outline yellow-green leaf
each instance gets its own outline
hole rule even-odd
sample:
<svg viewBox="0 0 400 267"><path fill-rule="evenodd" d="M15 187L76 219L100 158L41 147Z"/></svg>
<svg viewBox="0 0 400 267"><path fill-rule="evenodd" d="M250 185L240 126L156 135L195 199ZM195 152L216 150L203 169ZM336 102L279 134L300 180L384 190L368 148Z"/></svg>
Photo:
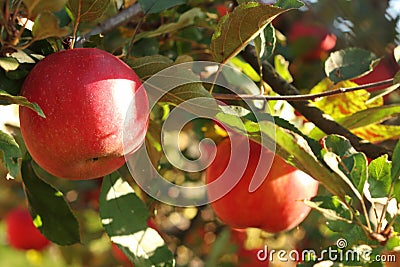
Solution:
<svg viewBox="0 0 400 267"><path fill-rule="evenodd" d="M69 28L67 27L60 28L59 26L59 22L58 18L52 13L47 11L42 13L36 18L32 31L32 33L33 37L37 40L45 39L49 37L62 37L67 35L71 32Z"/></svg>
<svg viewBox="0 0 400 267"><path fill-rule="evenodd" d="M6 71L11 71L15 70L19 67L19 63L18 62L15 58L5 57L1 57L0 60L0 67L4 69Z"/></svg>
<svg viewBox="0 0 400 267"><path fill-rule="evenodd" d="M382 97L373 102L367 104L370 94L364 90L358 90L351 92L345 93L329 96L313 102L314 105L322 110L327 114L331 116L336 119L348 116L362 110L373 107L380 106L384 103L383 102ZM335 84L327 78L316 85L311 91L311 93L318 93L336 89L341 88L347 88L357 86L356 84L350 81L343 81Z"/></svg>
<svg viewBox="0 0 400 267"><path fill-rule="evenodd" d="M358 136L362 138L367 140L372 143L377 143L390 139L396 140L400 139L400 126L395 125L391 125L375 124L376 125L371 125L353 130L352 132Z"/></svg>

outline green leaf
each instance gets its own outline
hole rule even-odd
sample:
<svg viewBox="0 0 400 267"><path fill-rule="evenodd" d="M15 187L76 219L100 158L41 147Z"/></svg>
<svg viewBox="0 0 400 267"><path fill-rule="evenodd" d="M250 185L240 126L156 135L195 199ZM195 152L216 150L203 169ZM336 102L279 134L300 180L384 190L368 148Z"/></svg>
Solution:
<svg viewBox="0 0 400 267"><path fill-rule="evenodd" d="M58 11L62 9L66 4L68 0L54 0L50 1L46 0L23 0L23 2L27 8L29 13L29 18L36 18L37 15L43 12L48 11L52 12L53 11Z"/></svg>
<svg viewBox="0 0 400 267"><path fill-rule="evenodd" d="M365 154L358 152L353 148L348 140L341 136L337 135L329 135L323 139L323 145L325 149L330 152L326 153L327 157L324 156L324 159L327 159L326 162L332 169L334 171L341 175L345 175L349 178L360 194L363 194L363 190L367 179L367 162Z"/></svg>
<svg viewBox="0 0 400 267"><path fill-rule="evenodd" d="M226 252L226 247L230 245L231 240L230 239L231 236L230 231L232 231L228 228L225 228L222 232L218 234L218 236L216 240L213 244L211 251L206 262L206 266L218 266L218 261L222 255Z"/></svg>
<svg viewBox="0 0 400 267"><path fill-rule="evenodd" d="M20 168L18 162L18 158L21 158L21 152L18 145L12 136L9 135L0 130L0 151L2 155L2 156L1 160L5 162L5 164L6 168L11 176L11 177L16 178L20 172Z"/></svg>
<svg viewBox="0 0 400 267"><path fill-rule="evenodd" d="M158 13L165 10L175 6L181 5L186 3L186 0L171 0L167 1L151 0L140 0L138 1L141 6L142 10L147 14L151 14Z"/></svg>
<svg viewBox="0 0 400 267"><path fill-rule="evenodd" d="M398 251L400 248L400 237L397 235L393 235L393 236L389 238L385 244L385 249L389 251L394 251L394 250Z"/></svg>
<svg viewBox="0 0 400 267"><path fill-rule="evenodd" d="M300 8L305 5L301 2L303 1L293 0L277 0L274 5L274 6L286 9L295 9Z"/></svg>
<svg viewBox="0 0 400 267"><path fill-rule="evenodd" d="M395 147L392 158L391 179L392 178L393 181L399 181L400 183L400 141L398 141Z"/></svg>
<svg viewBox="0 0 400 267"><path fill-rule="evenodd" d="M154 169L158 169L158 163L161 158L163 154L162 152L161 131L160 125L150 120L147 132L145 141L147 152Z"/></svg>
<svg viewBox="0 0 400 267"><path fill-rule="evenodd" d="M23 81L22 79L18 80L15 80L10 78L5 74L8 74L8 72L6 72L2 69L0 69L0 81L1 79L0 86L0 95L6 92L7 93L13 95L17 95L20 91ZM1 99L1 95L0 97L0 105L2 105L7 104Z"/></svg>
<svg viewBox="0 0 400 267"><path fill-rule="evenodd" d="M304 203L310 207L322 213L324 217L328 220L327 226L334 232L341 232L350 230L352 226L352 214L348 207L336 196L317 196L311 199L310 201L305 199Z"/></svg>
<svg viewBox="0 0 400 267"><path fill-rule="evenodd" d="M173 65L173 61L167 57L160 55L154 55L152 56L148 56L142 57L135 59L128 59L126 62L136 73L143 81L146 80L155 74L164 69Z"/></svg>
<svg viewBox="0 0 400 267"><path fill-rule="evenodd" d="M163 34L171 33L175 33L184 28L193 25L197 19L203 19L207 16L206 15L201 9L196 7L191 9L187 11L181 15L180 16L177 22L169 23L161 25L160 27L153 31L149 31L140 33L135 37L135 41L137 41L143 38L153 38L159 36Z"/></svg>
<svg viewBox="0 0 400 267"><path fill-rule="evenodd" d="M274 65L275 69L280 76L286 81L290 84L293 80L293 78L290 73L289 68L289 62L281 55L276 55L274 58Z"/></svg>
<svg viewBox="0 0 400 267"><path fill-rule="evenodd" d="M26 159L22 161L21 172L25 191L29 204L31 215L34 220L40 220L41 225L36 225L40 231L46 238L59 245L72 245L80 242L79 224L68 204L65 200L62 193L39 178L34 171L32 167L32 163L30 159Z"/></svg>
<svg viewBox="0 0 400 267"><path fill-rule="evenodd" d="M216 30L213 35L211 43L211 48L214 60L221 63L225 63L238 54L247 44L261 33L265 29L266 25L272 21L278 15L288 10L273 6L255 2L250 2L241 4L234 9L232 13L228 14L221 19Z"/></svg>
<svg viewBox="0 0 400 267"><path fill-rule="evenodd" d="M388 197L388 196L392 182L390 175L391 162L388 162L388 157L389 156L385 155L371 161L368 167L368 176L369 192L373 198L377 198Z"/></svg>
<svg viewBox="0 0 400 267"><path fill-rule="evenodd" d="M194 74L191 70L187 69L187 64L183 64L182 68L179 64L171 68L164 69L153 76L144 83L144 85L150 98L157 99L157 102L166 102L177 106L194 114L209 114L211 117L220 111L216 101L208 91L203 86L198 76Z"/></svg>
<svg viewBox="0 0 400 267"><path fill-rule="evenodd" d="M347 80L364 75L372 71L374 66L378 63L378 59L373 53L363 49L357 48L347 48L342 50L336 51L330 54L329 58L325 61L325 73L332 81L336 83L342 81Z"/></svg>
<svg viewBox="0 0 400 267"><path fill-rule="evenodd" d="M239 69L245 74L253 81L255 82L259 82L262 80L261 79L258 73L254 70L250 64L244 61L237 57L235 57L231 59L229 63L235 66ZM236 80L241 83L243 83L244 80L241 74L240 77L236 77L236 79L233 77L231 77L232 80ZM221 73L223 74L225 78L227 78L225 75L225 70ZM236 73L235 76L238 76ZM254 87L254 84L251 86ZM231 83L231 81L228 82ZM259 89L258 92L259 94Z"/></svg>
<svg viewBox="0 0 400 267"><path fill-rule="evenodd" d="M127 182L122 179L118 174L114 173L104 177L99 201L100 209L100 215L104 228L111 239L137 266L173 266L174 259L172 254L161 237L156 230L147 226L147 222L149 215L147 208Z"/></svg>
<svg viewBox="0 0 400 267"><path fill-rule="evenodd" d="M337 119L337 122L346 128L350 129L354 129L367 126L373 124L382 122L393 117L396 115L400 114L400 105L383 105L385 106L373 107L359 111L349 116Z"/></svg>
<svg viewBox="0 0 400 267"><path fill-rule="evenodd" d="M67 35L71 32L69 28L67 27L60 28L59 26L59 22L58 18L52 13L47 11L39 14L39 15L36 19L34 25L32 29L32 34L35 40L39 40L48 38L49 37L63 37Z"/></svg>
<svg viewBox="0 0 400 267"><path fill-rule="evenodd" d="M18 69L19 65L19 63L15 58L9 57L0 57L0 67L4 69L6 71L12 71Z"/></svg>
<svg viewBox="0 0 400 267"><path fill-rule="evenodd" d="M69 10L72 15L74 20L79 19L79 22L89 22L98 20L104 14L111 2L110 0L69 0L67 5Z"/></svg>
<svg viewBox="0 0 400 267"><path fill-rule="evenodd" d="M0 104L3 105L15 104L29 108L36 112L37 112L38 115L44 118L45 118L45 116L43 112L39 106L35 103L32 103L28 101L25 97L19 96L15 96L11 95L4 91L0 90Z"/></svg>
<svg viewBox="0 0 400 267"><path fill-rule="evenodd" d="M258 57L261 62L268 59L274 52L276 43L275 29L271 23L269 23L265 28L259 35L259 36L255 38L254 42Z"/></svg>

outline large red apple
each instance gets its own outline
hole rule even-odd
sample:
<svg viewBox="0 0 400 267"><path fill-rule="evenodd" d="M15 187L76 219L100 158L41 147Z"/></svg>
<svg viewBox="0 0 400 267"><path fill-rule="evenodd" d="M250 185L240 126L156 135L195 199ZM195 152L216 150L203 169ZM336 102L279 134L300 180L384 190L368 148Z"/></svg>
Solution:
<svg viewBox="0 0 400 267"><path fill-rule="evenodd" d="M18 208L14 209L7 214L5 218L6 234L8 243L13 247L17 249L28 250L30 249L41 250L45 249L51 242L43 236L40 232L34 225L32 221L31 215L27 209Z"/></svg>
<svg viewBox="0 0 400 267"><path fill-rule="evenodd" d="M122 166L125 161L124 156L137 150L143 142L147 130L148 120L148 98L139 78L132 69L118 58L104 51L93 48L83 48L57 52L46 57L34 67L24 82L21 93L31 102L36 102L42 109L47 118L42 118L26 107L20 107L20 121L22 134L28 150L33 158L43 169L56 176L69 179L84 179L97 178L110 173Z"/></svg>
<svg viewBox="0 0 400 267"><path fill-rule="evenodd" d="M304 220L311 210L300 200L313 198L317 193L318 182L305 173L287 164L284 160L256 142L248 141L245 137L234 135L230 137L236 139L231 141L236 146L231 148L231 142L229 138L223 140L217 147L216 157L206 171L206 181L207 185L219 178L224 179L237 179L240 174L230 171L236 168L228 168L228 164L246 166L245 170L238 183L227 193L223 195L225 188L213 187L208 186L208 195L210 199L215 199L219 196L224 195L210 204L217 216L224 222L234 228L242 228L253 227L260 228L268 232L274 233L294 228ZM253 192L248 191L252 179L259 180L264 179L261 185ZM241 162L230 162L230 158L235 154L243 156ZM247 146L249 145L249 158L245 158ZM266 167L272 162L271 168Z"/></svg>

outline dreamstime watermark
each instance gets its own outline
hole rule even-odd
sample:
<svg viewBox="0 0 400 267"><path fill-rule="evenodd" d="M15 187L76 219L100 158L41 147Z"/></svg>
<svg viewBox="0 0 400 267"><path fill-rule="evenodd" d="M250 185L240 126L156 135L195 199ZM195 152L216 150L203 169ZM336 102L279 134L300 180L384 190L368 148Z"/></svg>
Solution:
<svg viewBox="0 0 400 267"><path fill-rule="evenodd" d="M373 261L378 262L396 262L396 255L388 255L384 254L380 255L376 255L374 259L372 259L372 249L346 249L348 244L346 239L341 238L336 241L336 247L329 247L319 252L312 249L308 249L300 251L298 250L279 250L269 249L266 244L263 249L258 250L257 255L257 259L262 262L266 261L275 262L303 262L308 259L319 262L319 261L346 262L369 262Z"/></svg>
<svg viewBox="0 0 400 267"><path fill-rule="evenodd" d="M260 143L268 147L270 151L275 152L275 128L273 116L264 116L269 113L267 103L259 100L242 100L247 104L247 109L233 108L211 97L199 89L200 84L223 88L231 94L239 95L244 92L259 93L259 88L253 81L240 71L229 66L213 62L197 61L178 64L160 71L145 81L139 90L146 90L149 100L150 111L158 106L159 102L171 102L176 104L163 122L161 130L161 147L169 162L176 168L188 173L205 170L211 163L215 157L216 145L211 139L202 139L199 144L200 158L193 160L187 159L179 149L179 141L177 137L171 141L172 132L181 132L186 124L198 118L205 118L218 121L230 121L229 127L235 130L227 132L231 141L231 151L236 152L226 155L230 160L224 172L218 179L206 185L193 183L178 185L164 179L152 165L151 154L144 145L132 155L126 155L127 165L131 174L139 186L149 195L160 201L171 205L184 207L205 205L222 197L226 194L238 183L246 168L251 146L247 141L247 147L238 151L239 142L238 138L230 138L237 132L246 133L246 127L240 118L246 110L253 115L252 122L257 123L263 120L263 127L269 127L268 134L261 135ZM125 152L129 153L131 146L133 133L138 130L132 116L143 111L136 109L141 106L133 99L126 115L124 129L124 144ZM251 192L256 190L262 183L265 178L265 171L268 172L272 163L272 158L265 156L263 151L259 157L257 169L263 170L264 175L254 175L248 189ZM210 198L206 190L211 190L216 193ZM170 156L169 151L173 151L174 155ZM169 149L165 149L168 142Z"/></svg>

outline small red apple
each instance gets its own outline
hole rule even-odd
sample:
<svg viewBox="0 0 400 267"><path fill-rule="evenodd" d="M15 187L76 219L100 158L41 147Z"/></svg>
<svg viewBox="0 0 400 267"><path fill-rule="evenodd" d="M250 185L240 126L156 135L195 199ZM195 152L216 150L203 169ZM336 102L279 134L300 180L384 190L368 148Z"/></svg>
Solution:
<svg viewBox="0 0 400 267"><path fill-rule="evenodd" d="M12 210L7 214L5 218L6 234L8 243L13 247L17 249L25 250L34 249L39 251L45 249L50 243L50 241L40 233L40 232L34 225L30 214L28 209L17 208Z"/></svg>
<svg viewBox="0 0 400 267"><path fill-rule="evenodd" d="M220 4L216 6L217 14L218 12L219 17L223 17L225 15L229 12L229 8L222 4Z"/></svg>
<svg viewBox="0 0 400 267"><path fill-rule="evenodd" d="M313 198L317 193L318 182L305 173L293 167L261 145L242 136L232 135L232 143L237 145L232 148L230 139L226 138L218 145L216 155L213 161L206 171L206 183L208 188L207 192L210 199L218 199L210 204L217 216L228 225L234 228L241 228L254 227L262 229L268 232L274 233L291 229L301 223L307 216L311 209L300 200ZM221 175L222 179L235 179L239 175L231 170L236 168L227 168L229 164L237 164L245 167L245 171L236 185L228 192L222 192L225 188L208 186L212 182L217 180ZM249 144L249 156L248 160L243 156L243 162L230 162L230 155L244 155ZM253 179L264 179L261 185L253 192L249 192L249 185ZM266 168L272 162L271 169ZM259 158L261 163L259 166Z"/></svg>
<svg viewBox="0 0 400 267"><path fill-rule="evenodd" d="M24 82L21 95L26 97L29 101L37 103L42 109L46 118L41 117L31 110L24 107L20 107L20 121L22 134L28 150L32 157L43 169L56 176L69 179L86 179L102 177L116 170L125 163L124 155L132 153L142 145L147 130L149 105L146 93L139 78L132 69L118 58L104 51L93 48L80 48L58 52L47 56L34 67ZM123 124L126 118L128 123Z"/></svg>
<svg viewBox="0 0 400 267"><path fill-rule="evenodd" d="M328 31L325 27L319 25L313 24L309 24L302 22L296 22L291 28L288 34L288 40L292 45L296 46L296 50L301 58L308 60L318 60L322 59L327 53L335 47L336 43L336 36Z"/></svg>

